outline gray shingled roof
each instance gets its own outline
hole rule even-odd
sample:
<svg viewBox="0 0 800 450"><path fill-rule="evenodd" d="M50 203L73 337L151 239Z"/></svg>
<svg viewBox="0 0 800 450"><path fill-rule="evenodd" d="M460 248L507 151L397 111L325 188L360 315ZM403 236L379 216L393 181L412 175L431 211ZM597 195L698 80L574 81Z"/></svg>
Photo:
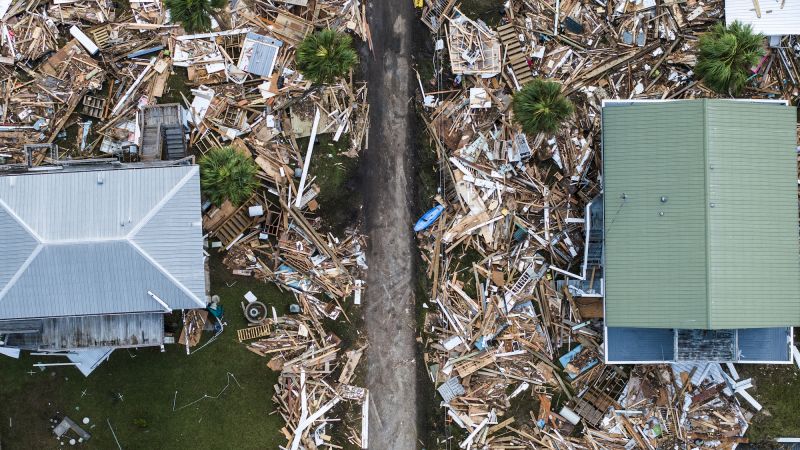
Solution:
<svg viewBox="0 0 800 450"><path fill-rule="evenodd" d="M0 258L0 319L46 317L164 311L154 295L174 309L205 307L205 278L202 249L199 173L197 165L171 167L40 173L0 177L0 241L3 249Z"/></svg>

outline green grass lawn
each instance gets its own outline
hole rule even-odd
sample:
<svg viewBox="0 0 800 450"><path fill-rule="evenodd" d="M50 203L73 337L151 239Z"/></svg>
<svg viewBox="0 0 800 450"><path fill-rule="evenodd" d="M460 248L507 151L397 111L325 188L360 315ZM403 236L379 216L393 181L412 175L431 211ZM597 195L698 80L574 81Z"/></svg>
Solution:
<svg viewBox="0 0 800 450"><path fill-rule="evenodd" d="M750 394L763 405L763 410L754 416L747 434L751 442L763 442L779 437L800 437L800 373L795 365L737 365L737 370L742 379L753 378L754 388L749 390Z"/></svg>
<svg viewBox="0 0 800 450"><path fill-rule="evenodd" d="M324 226L338 236L342 236L346 228L356 223L360 212L361 195L357 182L357 175L359 160L342 155L349 147L350 139L348 135L343 135L338 142L334 142L332 133L317 136L309 172L310 176L316 177L315 182L320 187L320 193L316 199L319 204L319 210L314 214L325 219ZM308 138L298 139L298 143L304 154L308 143Z"/></svg>
<svg viewBox="0 0 800 450"><path fill-rule="evenodd" d="M182 346L168 345L164 354L157 349L117 350L87 378L71 367L50 368L44 371L31 367L34 362L63 362L65 358L25 356L19 361L0 355L0 446L3 450L60 448L59 443L51 432L50 418L62 412L79 423L86 416L92 421L85 429L92 434L92 439L81 446L85 448L112 450L117 448L106 421L110 421L123 449L218 449L222 448L251 449L276 448L286 442L279 430L284 424L280 416L272 413L275 409L271 398L277 375L266 367L267 360L250 352L237 342L235 330L246 326L239 304L244 293L251 289L259 299L283 314L293 298L270 284L261 283L251 278L232 276L216 256L212 260L212 292L221 296L228 326L217 340L193 355L187 356ZM241 388L232 379L229 387L219 398L202 400L191 406L173 412L173 399L179 408L206 395L215 396L228 384L228 373L233 374ZM212 333L204 334L204 342Z"/></svg>

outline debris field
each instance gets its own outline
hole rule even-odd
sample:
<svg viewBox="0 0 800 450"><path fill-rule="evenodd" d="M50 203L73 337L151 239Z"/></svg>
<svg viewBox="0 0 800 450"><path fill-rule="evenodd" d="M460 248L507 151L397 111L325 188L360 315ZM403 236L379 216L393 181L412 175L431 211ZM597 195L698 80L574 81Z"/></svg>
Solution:
<svg viewBox="0 0 800 450"><path fill-rule="evenodd" d="M423 306L425 324L420 331L425 366L436 390L445 424L462 432L439 442L442 448L567 448L582 449L733 448L744 441L750 419L762 407L747 391L751 380L740 380L732 364L711 363L637 366L604 365L602 277L602 218L597 214L601 184L601 110L604 99L685 99L721 97L693 76L699 36L724 17L724 2L715 0L678 2L636 1L512 0L497 7L505 11L501 23L494 27L464 13L454 0L425 0L421 17L433 40L433 72L419 73L419 103L438 159L439 189L434 208L419 221L417 237L431 291ZM513 121L512 95L535 78L558 82L576 110L554 133L524 134ZM787 35L769 47L745 87L744 97L795 101L798 96L797 56L800 42Z"/></svg>

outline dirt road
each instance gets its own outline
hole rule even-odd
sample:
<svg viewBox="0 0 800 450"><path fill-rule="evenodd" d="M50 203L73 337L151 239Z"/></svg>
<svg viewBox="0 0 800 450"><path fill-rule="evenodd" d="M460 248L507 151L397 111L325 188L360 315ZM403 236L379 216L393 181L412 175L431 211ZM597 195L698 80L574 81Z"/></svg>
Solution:
<svg viewBox="0 0 800 450"><path fill-rule="evenodd" d="M363 68L368 82L371 120L368 148L362 166L366 227L369 238L368 262L369 266L365 318L370 344L368 352L367 383L370 393L369 449L386 449L411 450L417 448L417 407L415 347L415 315L413 285L413 252L412 220L409 212L414 178L411 172L413 112L411 101L411 60L414 11L410 0L374 0L368 4L367 14L372 34L374 54L362 54Z"/></svg>

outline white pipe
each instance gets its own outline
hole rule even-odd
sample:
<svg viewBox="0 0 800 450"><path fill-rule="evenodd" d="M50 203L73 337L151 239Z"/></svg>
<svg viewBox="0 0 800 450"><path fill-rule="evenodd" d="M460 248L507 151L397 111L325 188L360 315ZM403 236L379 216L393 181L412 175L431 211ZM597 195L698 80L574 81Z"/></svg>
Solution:
<svg viewBox="0 0 800 450"><path fill-rule="evenodd" d="M555 9L556 9L555 13L554 30L554 36L558 36L558 27L560 16L560 0L556 0L556 4Z"/></svg>
<svg viewBox="0 0 800 450"><path fill-rule="evenodd" d="M559 414L563 417L568 421L574 425L576 425L580 422L581 418L573 411L565 406L560 410Z"/></svg>
<svg viewBox="0 0 800 450"><path fill-rule="evenodd" d="M314 145L316 138L317 131L320 119L320 112L319 108L316 108L315 116L310 136L302 173L301 178L296 197L295 207L300 209L301 205L303 192L309 168Z"/></svg>
<svg viewBox="0 0 800 450"><path fill-rule="evenodd" d="M172 312L172 308L166 303L156 295L150 291L148 291L148 294L163 307L166 311L167 312Z"/></svg>
<svg viewBox="0 0 800 450"><path fill-rule="evenodd" d="M369 391L366 391L364 399L362 405L362 417L361 444L361 450L368 450L368 434L369 412Z"/></svg>
<svg viewBox="0 0 800 450"><path fill-rule="evenodd" d="M137 78L134 83L130 86L123 96L111 111L112 116L118 113L128 100L128 99L133 92L139 85L142 81L144 77L150 70L153 66L157 58L153 57L145 68Z"/></svg>
<svg viewBox="0 0 800 450"><path fill-rule="evenodd" d="M68 362L70 363L36 363L32 365L35 367L43 367L62 366L79 366L82 364L80 363Z"/></svg>

